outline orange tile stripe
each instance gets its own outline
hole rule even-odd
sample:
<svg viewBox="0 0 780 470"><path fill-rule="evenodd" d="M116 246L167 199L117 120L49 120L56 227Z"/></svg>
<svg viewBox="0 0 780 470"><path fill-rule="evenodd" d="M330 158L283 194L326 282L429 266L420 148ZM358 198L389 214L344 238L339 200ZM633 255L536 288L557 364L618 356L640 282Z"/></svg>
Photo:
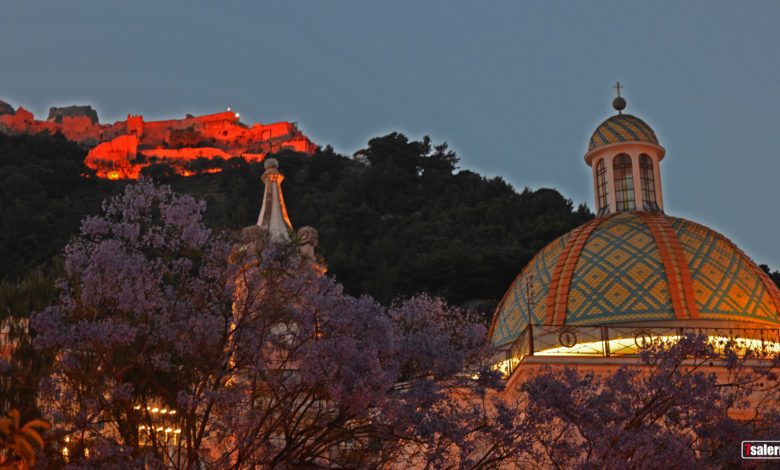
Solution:
<svg viewBox="0 0 780 470"><path fill-rule="evenodd" d="M666 272L670 294L676 318L681 319L699 318L699 314L694 293L692 277L681 245L667 218L663 216L640 213L640 217L650 230L660 254Z"/></svg>
<svg viewBox="0 0 780 470"><path fill-rule="evenodd" d="M546 301L545 325L561 325L565 324L569 289L574 269L585 243L595 228L609 217L598 217L579 227L573 231L569 240L561 253L553 270Z"/></svg>

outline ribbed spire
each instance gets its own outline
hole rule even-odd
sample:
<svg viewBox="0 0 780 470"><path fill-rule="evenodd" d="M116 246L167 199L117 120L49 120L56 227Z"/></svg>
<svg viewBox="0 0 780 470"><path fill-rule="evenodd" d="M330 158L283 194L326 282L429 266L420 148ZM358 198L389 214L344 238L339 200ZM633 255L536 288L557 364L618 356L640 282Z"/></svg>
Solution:
<svg viewBox="0 0 780 470"><path fill-rule="evenodd" d="M261 228L268 232L271 240L277 242L290 241L290 233L293 229L287 213L281 187L281 183L285 178L278 170L278 160L271 158L267 158L264 163L265 172L262 177L265 186L262 206L257 223Z"/></svg>

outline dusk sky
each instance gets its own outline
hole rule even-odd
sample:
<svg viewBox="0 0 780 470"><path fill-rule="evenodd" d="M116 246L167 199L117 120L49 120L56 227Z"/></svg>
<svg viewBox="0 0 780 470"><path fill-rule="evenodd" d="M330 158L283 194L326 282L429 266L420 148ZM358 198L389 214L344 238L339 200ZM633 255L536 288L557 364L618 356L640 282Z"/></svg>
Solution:
<svg viewBox="0 0 780 470"><path fill-rule="evenodd" d="M780 169L780 1L725 2L708 0L677 2L497 2L415 1L370 2L314 1L286 2L116 2L8 1L0 5L0 99L28 109L44 120L51 105L89 104L97 109L102 122L124 119L128 113L142 113L147 120L221 111L230 105L246 123L294 120L319 145L329 144L348 156L365 146L367 139L397 130L416 138L428 134L437 142L446 141L459 153L462 168L504 178L518 188L554 187L576 202L594 206L591 173L583 159L592 130L610 114L615 80L623 82L629 112L651 125L668 154L661 164L666 212L711 226L731 239L756 261L780 270L780 205L777 179Z"/></svg>

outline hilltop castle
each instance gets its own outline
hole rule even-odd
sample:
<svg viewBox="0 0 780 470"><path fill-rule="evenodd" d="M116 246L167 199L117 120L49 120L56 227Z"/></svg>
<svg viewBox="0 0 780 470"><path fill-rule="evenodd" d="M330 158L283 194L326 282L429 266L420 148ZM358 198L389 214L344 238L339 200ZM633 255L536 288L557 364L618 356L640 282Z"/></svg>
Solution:
<svg viewBox="0 0 780 470"><path fill-rule="evenodd" d="M20 107L16 110L7 103L0 101L0 131L11 135L47 133L52 134L60 133L67 139L91 149L85 161L86 165L97 172L98 177L113 179L138 178L142 169L154 163L166 163L178 173L187 176L196 172L189 163L201 158L208 160L219 158L226 160L235 157L241 157L249 161L262 161L267 154L286 149L311 154L316 150L316 145L301 132L295 123L286 122L246 125L240 121L238 113L228 111L200 116L188 115L184 118L158 121L145 121L142 115L128 115L127 120L101 125L95 110L90 106L51 107L46 121L36 120L32 112Z"/></svg>

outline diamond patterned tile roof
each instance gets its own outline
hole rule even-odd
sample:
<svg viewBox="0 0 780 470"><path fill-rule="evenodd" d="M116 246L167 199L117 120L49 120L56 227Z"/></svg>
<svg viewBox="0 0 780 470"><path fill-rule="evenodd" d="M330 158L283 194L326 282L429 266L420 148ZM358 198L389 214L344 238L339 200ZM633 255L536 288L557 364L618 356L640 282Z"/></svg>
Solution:
<svg viewBox="0 0 780 470"><path fill-rule="evenodd" d="M626 114L619 114L609 118L599 125L594 132L590 140L588 152L599 147L620 142L648 142L658 145L658 140L653 130L642 120L632 115Z"/></svg>
<svg viewBox="0 0 780 470"><path fill-rule="evenodd" d="M513 281L495 312L490 334L493 345L505 344L515 339L530 322L537 325L598 325L659 320L724 320L780 326L780 291L764 272L723 235L694 222L664 215L633 212L597 218L555 240L536 255Z"/></svg>

